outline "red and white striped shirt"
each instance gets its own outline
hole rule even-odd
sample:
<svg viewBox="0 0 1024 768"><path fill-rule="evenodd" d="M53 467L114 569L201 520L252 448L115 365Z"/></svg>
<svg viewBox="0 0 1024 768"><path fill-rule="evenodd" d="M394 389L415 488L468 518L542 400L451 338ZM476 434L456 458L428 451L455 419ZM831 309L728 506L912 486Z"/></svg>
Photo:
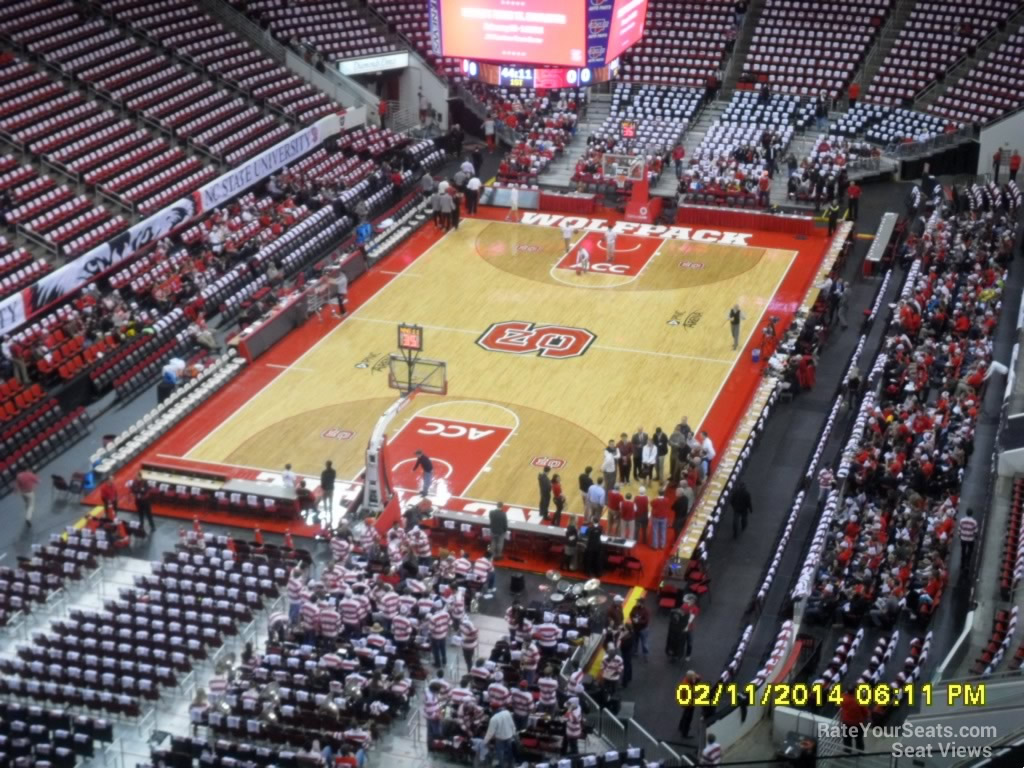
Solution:
<svg viewBox="0 0 1024 768"><path fill-rule="evenodd" d="M371 633L366 638L366 642L368 646L379 649L383 649L387 645L388 641L387 638L380 634L376 633Z"/></svg>
<svg viewBox="0 0 1024 768"><path fill-rule="evenodd" d="M362 533L360 537L360 545L363 551L367 552L375 548L379 540L379 535L376 529L371 525L365 525Z"/></svg>
<svg viewBox="0 0 1024 768"><path fill-rule="evenodd" d="M429 616L430 630L431 637L436 640L447 638L451 625L451 618L447 611L439 610L433 613Z"/></svg>
<svg viewBox="0 0 1024 768"><path fill-rule="evenodd" d="M488 686L486 694L489 704L492 709L498 709L505 706L509 699L510 691L506 686L499 682L493 682Z"/></svg>
<svg viewBox="0 0 1024 768"><path fill-rule="evenodd" d="M460 687L455 687L451 689L449 696L451 702L455 705L460 705L466 702L475 701L475 693L468 688Z"/></svg>
<svg viewBox="0 0 1024 768"><path fill-rule="evenodd" d="M582 737L583 733L583 718L581 708L577 705L567 711L565 721L567 738L574 739L578 739Z"/></svg>
<svg viewBox="0 0 1024 768"><path fill-rule="evenodd" d="M442 717L442 704L439 696L432 691L427 690L424 700L424 714L427 720L440 720Z"/></svg>
<svg viewBox="0 0 1024 768"><path fill-rule="evenodd" d="M320 607L318 622L320 633L328 637L333 637L337 635L341 626L341 615L339 611L327 605Z"/></svg>
<svg viewBox="0 0 1024 768"><path fill-rule="evenodd" d="M289 579L287 586L287 595L290 603L294 603L300 600L304 584L302 580L296 577L293 577Z"/></svg>
<svg viewBox="0 0 1024 768"><path fill-rule="evenodd" d="M533 636L542 647L547 648L554 648L561 636L561 628L554 623L546 622L536 626L533 631Z"/></svg>
<svg viewBox="0 0 1024 768"><path fill-rule="evenodd" d="M330 548L334 559L341 562L345 561L351 552L352 548L352 544L347 538L341 537L335 537L331 539Z"/></svg>
<svg viewBox="0 0 1024 768"><path fill-rule="evenodd" d="M434 600L428 596L423 596L418 599L416 604L417 606L417 613L422 616L431 614L435 609Z"/></svg>
<svg viewBox="0 0 1024 768"><path fill-rule="evenodd" d="M416 624L415 620L403 615L396 615L392 621L392 633L395 641L401 643L408 642L411 638L415 629Z"/></svg>
<svg viewBox="0 0 1024 768"><path fill-rule="evenodd" d="M962 542L971 542L975 541L978 528L978 522L972 517L964 517L959 522L959 535Z"/></svg>
<svg viewBox="0 0 1024 768"><path fill-rule="evenodd" d="M583 680L584 682L585 673L583 669L578 669L569 676L567 686L568 691L577 694L584 692Z"/></svg>
<svg viewBox="0 0 1024 768"><path fill-rule="evenodd" d="M343 622L347 626L358 626L360 623L360 603L353 597L345 597L338 604Z"/></svg>
<svg viewBox="0 0 1024 768"><path fill-rule="evenodd" d="M476 649L479 644L479 629L467 618L463 618L460 624L460 633L462 637L462 647L465 649Z"/></svg>
<svg viewBox="0 0 1024 768"><path fill-rule="evenodd" d="M558 680L554 678L545 676L538 679L539 698L541 705L555 705L557 701Z"/></svg>
<svg viewBox="0 0 1024 768"><path fill-rule="evenodd" d="M510 700L513 711L516 715L523 716L528 716L533 709L534 700L531 691L524 689L518 688L512 690L510 694Z"/></svg>
<svg viewBox="0 0 1024 768"><path fill-rule="evenodd" d="M309 601L303 603L300 609L300 621L303 629L311 631L315 631L317 628L319 612L319 608L316 603Z"/></svg>
<svg viewBox="0 0 1024 768"><path fill-rule="evenodd" d="M462 577L464 578L469 576L473 569L473 565L466 557L460 557L454 561L454 571L457 577Z"/></svg>
<svg viewBox="0 0 1024 768"><path fill-rule="evenodd" d="M722 749L720 744L717 741L707 745L702 752L702 763L706 765L716 765L720 764L722 755Z"/></svg>
<svg viewBox="0 0 1024 768"><path fill-rule="evenodd" d="M534 643L530 643L528 647L523 650L520 659L520 665L523 670L537 670L540 658L540 650Z"/></svg>
<svg viewBox="0 0 1024 768"><path fill-rule="evenodd" d="M481 582L485 582L494 570L493 562L483 557L474 561L472 566L474 579Z"/></svg>
<svg viewBox="0 0 1024 768"><path fill-rule="evenodd" d="M412 614L417 602L416 598L413 596L408 594L404 594L399 596L398 602L399 606L399 612L404 615L408 615Z"/></svg>
<svg viewBox="0 0 1024 768"><path fill-rule="evenodd" d="M391 590L382 594L378 602L382 615L389 619L394 617L399 611L399 595Z"/></svg>
<svg viewBox="0 0 1024 768"><path fill-rule="evenodd" d="M320 657L320 665L329 669L338 669L343 667L343 659L335 653L328 653Z"/></svg>
<svg viewBox="0 0 1024 768"><path fill-rule="evenodd" d="M624 664L621 656L617 655L606 655L602 663L602 679L609 681L618 681L622 676Z"/></svg>
<svg viewBox="0 0 1024 768"><path fill-rule="evenodd" d="M466 612L464 595L460 590L451 596L448 601L448 610L454 621L459 622L465 617Z"/></svg>
<svg viewBox="0 0 1024 768"><path fill-rule="evenodd" d="M431 556L431 548L429 538L423 530L419 528L414 528L409 534L410 543L417 557L424 558Z"/></svg>

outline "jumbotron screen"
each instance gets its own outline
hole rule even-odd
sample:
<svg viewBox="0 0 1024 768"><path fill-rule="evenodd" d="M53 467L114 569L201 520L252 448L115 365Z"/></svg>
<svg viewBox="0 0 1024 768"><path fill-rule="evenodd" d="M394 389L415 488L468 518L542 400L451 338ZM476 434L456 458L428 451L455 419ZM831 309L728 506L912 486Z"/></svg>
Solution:
<svg viewBox="0 0 1024 768"><path fill-rule="evenodd" d="M603 67L639 40L644 30L648 0L428 0L432 49L436 55L477 60L573 67Z"/></svg>

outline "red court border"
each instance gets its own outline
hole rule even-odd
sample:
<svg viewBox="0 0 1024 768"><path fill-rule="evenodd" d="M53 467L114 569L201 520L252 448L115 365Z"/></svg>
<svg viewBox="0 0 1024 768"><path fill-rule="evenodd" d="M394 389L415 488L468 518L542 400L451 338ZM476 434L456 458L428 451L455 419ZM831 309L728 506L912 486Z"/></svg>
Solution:
<svg viewBox="0 0 1024 768"><path fill-rule="evenodd" d="M116 473L119 486L134 477L143 461L161 460L161 455L182 457L323 338L346 318L334 318L325 312L323 322L310 320L292 332L241 373L239 377L204 403L145 452ZM779 316L779 336L783 335L808 291L832 240L822 237L807 238L791 234L757 231L746 241L750 247L770 248L798 252L771 301L764 317ZM716 448L723 449L744 415L762 377L762 365L752 363L752 352L759 344L759 330L755 329L747 345L732 368L702 424L690 426L707 429ZM351 313L387 285L439 240L445 233L428 222L398 248L350 285L347 307ZM480 207L476 219L504 221L508 211L503 208ZM599 218L609 225L625 219L615 211L600 210L589 216L591 220ZM392 504L381 516L377 526L384 531L398 515L396 505ZM94 504L98 502L93 493L86 500ZM212 522L211 515L204 511L201 517ZM729 333L723 321L722 334ZM661 425L670 432L673 425ZM216 522L230 525L229 519ZM699 414L679 414L697 418ZM159 515L162 511L159 504L155 510Z"/></svg>

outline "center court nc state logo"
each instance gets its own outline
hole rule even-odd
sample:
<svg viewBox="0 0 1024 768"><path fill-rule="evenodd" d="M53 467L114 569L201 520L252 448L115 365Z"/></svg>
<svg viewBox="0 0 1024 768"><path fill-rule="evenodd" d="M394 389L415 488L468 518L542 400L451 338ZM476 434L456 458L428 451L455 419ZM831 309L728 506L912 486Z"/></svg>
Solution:
<svg viewBox="0 0 1024 768"><path fill-rule="evenodd" d="M562 359L582 356L596 339L596 335L585 329L552 325L536 325L532 323L519 321L506 321L493 324L476 340L476 344L486 350L522 355L536 355L547 358Z"/></svg>

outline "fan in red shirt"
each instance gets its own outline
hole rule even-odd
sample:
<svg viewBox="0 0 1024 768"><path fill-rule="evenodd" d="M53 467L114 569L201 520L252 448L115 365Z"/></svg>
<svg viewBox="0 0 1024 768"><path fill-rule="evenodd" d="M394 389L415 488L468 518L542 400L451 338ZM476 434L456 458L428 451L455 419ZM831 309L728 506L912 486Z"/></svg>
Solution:
<svg viewBox="0 0 1024 768"><path fill-rule="evenodd" d="M630 540L635 539L636 531L636 505L631 494L627 493L621 504L620 513L622 524L620 533L625 539Z"/></svg>
<svg viewBox="0 0 1024 768"><path fill-rule="evenodd" d="M651 501L651 523L652 527L651 540L651 546L655 549L663 549L666 545L668 519L671 509L671 504L664 491L660 495Z"/></svg>

